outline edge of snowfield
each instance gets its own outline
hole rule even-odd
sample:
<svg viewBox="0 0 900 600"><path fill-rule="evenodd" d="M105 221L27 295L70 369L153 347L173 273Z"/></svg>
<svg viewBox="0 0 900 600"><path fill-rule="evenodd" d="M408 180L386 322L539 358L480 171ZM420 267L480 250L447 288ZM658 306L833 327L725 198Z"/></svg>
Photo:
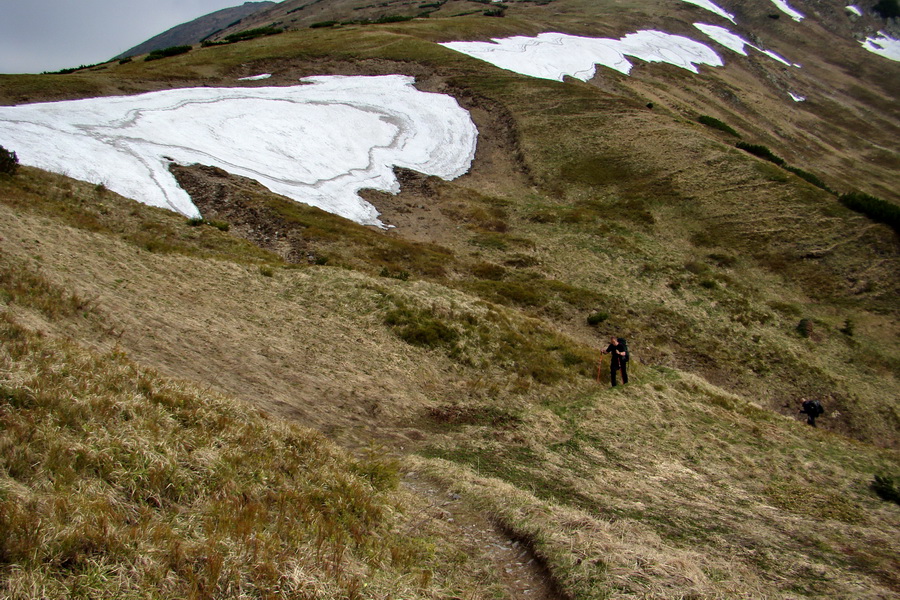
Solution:
<svg viewBox="0 0 900 600"><path fill-rule="evenodd" d="M320 76L301 79L304 85L285 87L230 88L187 88L124 96L35 104L0 108L0 144L16 151L21 163L102 185L113 191L147 204L167 208L193 218L200 215L187 193L180 188L168 169L170 163L209 165L256 180L274 192L366 225L383 226L375 208L356 194L365 187L397 194L400 188L392 167L401 167L451 180L467 172L474 157L478 132L470 116L451 96L416 90L413 77L398 75L380 76Z"/></svg>

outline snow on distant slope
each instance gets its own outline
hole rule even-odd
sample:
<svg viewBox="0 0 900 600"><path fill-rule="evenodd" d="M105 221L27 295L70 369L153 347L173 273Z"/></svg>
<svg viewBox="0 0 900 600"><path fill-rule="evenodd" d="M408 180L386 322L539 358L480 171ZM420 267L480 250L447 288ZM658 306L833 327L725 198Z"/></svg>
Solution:
<svg viewBox="0 0 900 600"><path fill-rule="evenodd" d="M697 64L722 66L721 58L709 47L688 38L650 30L645 30L627 35L619 40L603 38L590 38L552 32L540 34L536 37L519 36L485 42L448 42L441 45L514 72L540 78L563 81L565 74L586 82L594 76L597 63L628 75L633 66L626 55L649 62L661 62L671 64L698 73Z"/></svg>
<svg viewBox="0 0 900 600"><path fill-rule="evenodd" d="M310 84L287 87L177 89L131 96L0 107L0 144L17 152L22 163L107 186L111 190L144 203L174 210L190 217L200 213L167 169L170 163L211 165L258 181L273 191L364 224L381 225L375 208L356 195L364 187L397 193L399 186L391 167L398 166L451 180L468 171L475 152L477 131L469 115L451 96L417 91L412 77L391 75L376 77L311 77L301 80Z"/></svg>
<svg viewBox="0 0 900 600"><path fill-rule="evenodd" d="M240 81L257 81L266 79L271 78L271 74L265 73L267 74L263 74L252 76L244 77L237 79Z"/></svg>
<svg viewBox="0 0 900 600"><path fill-rule="evenodd" d="M682 0L685 2L698 6L723 17L733 23L736 23L734 16L712 2L708 0Z"/></svg>
<svg viewBox="0 0 900 600"><path fill-rule="evenodd" d="M777 61L789 66L793 64L772 51L763 49L722 27L700 23L695 23L694 26L716 42L737 53L747 56L747 52L743 48L747 46L764 54Z"/></svg>
<svg viewBox="0 0 900 600"><path fill-rule="evenodd" d="M869 37L861 44L866 50L895 61L900 61L900 40L895 39L888 36L883 32L879 32L878 37Z"/></svg>
<svg viewBox="0 0 900 600"><path fill-rule="evenodd" d="M802 21L805 17L804 15L795 10L784 0L771 0L773 4L775 4L777 8L789 16L796 21Z"/></svg>
<svg viewBox="0 0 900 600"><path fill-rule="evenodd" d="M857 6L853 5L849 5L845 7L846 11L851 13L857 16L858 17L862 17L863 15L861 11Z"/></svg>

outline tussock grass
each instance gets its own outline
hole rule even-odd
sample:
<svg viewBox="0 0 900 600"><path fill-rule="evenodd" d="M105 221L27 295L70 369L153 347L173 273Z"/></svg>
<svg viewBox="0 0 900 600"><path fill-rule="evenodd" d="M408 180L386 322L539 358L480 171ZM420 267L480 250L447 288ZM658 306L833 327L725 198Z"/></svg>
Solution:
<svg viewBox="0 0 900 600"><path fill-rule="evenodd" d="M123 198L101 186L95 186L36 169L24 167L20 176L13 179L0 180L0 201L10 207L56 220L82 230L115 236L149 252L160 253L174 253L191 256L222 259L245 263L281 263L277 256L241 239L226 235L227 224L217 222L211 227L198 227L199 223L188 221L173 212L148 206Z"/></svg>
<svg viewBox="0 0 900 600"><path fill-rule="evenodd" d="M475 499L520 538L529 542L548 565L563 590L572 598L756 597L793 598L797 595L847 597L858 594L861 583L870 597L887 594L900 583L891 568L900 522L895 511L867 487L872 475L896 460L896 452L879 452L781 417L692 376L653 370L642 374L642 383L544 403L547 411L501 427L483 428L471 425L423 451L418 467Z"/></svg>
<svg viewBox="0 0 900 600"><path fill-rule="evenodd" d="M6 312L0 316L0 595L7 597L202 598L266 598L285 595L298 598L431 597L441 573L431 580L431 541L402 533L392 493L398 482L397 466L386 458L353 459L316 432L278 420L186 382L171 381L136 365L123 352L89 353L68 342L50 340L20 327Z"/></svg>

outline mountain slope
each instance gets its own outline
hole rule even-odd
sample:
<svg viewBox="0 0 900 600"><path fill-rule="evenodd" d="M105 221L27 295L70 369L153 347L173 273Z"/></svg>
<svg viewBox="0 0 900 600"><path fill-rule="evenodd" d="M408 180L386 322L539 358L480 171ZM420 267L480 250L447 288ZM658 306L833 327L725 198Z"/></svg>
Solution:
<svg viewBox="0 0 900 600"><path fill-rule="evenodd" d="M784 67L765 55L725 56L725 66L692 73L672 65L637 62L630 76L602 69L589 82L540 80L498 68L433 43L541 33L548 30L616 38L649 26L696 37L692 22L716 17L683 2L602 4L560 0L545 5L512 3L503 16L437 14L410 22L298 30L263 39L196 50L182 56L60 76L2 77L3 103L109 95L188 86L293 85L303 75L415 75L418 89L449 94L471 113L480 135L471 172L450 182L401 170L401 194L363 192L393 230L366 228L273 195L257 183L202 165L174 167L173 172L208 221L203 225L117 197L105 188L28 168L0 182L3 313L22 329L126 354L136 363L231 395L278 418L311 426L347 448L393 455L416 493L438 481L446 502L466 501L532 550L563 598L890 597L897 594L898 512L870 489L875 475L896 478L900 440L898 314L900 244L896 232L845 208L836 196L771 162L734 147L738 137L697 121L707 114L842 192L856 187L896 203L896 64L867 52L842 32L836 12L817 16L815 3L791 2L808 16L804 23L769 18L769 2L726 6L758 44L804 64L802 69ZM455 577L437 565L489 564L439 509L424 522L448 535L443 558L416 557L424 596L517 597L485 568L453 589L428 587L426 572L445 583ZM630 385L610 390L597 352L614 333L628 338L633 357ZM802 397L822 398L827 411L814 430L796 417ZM2 484L18 493L36 484L12 472ZM797 104L784 93L803 84L809 99ZM423 504L400 499L414 523ZM14 357L18 334L4 334L2 344ZM235 81L259 73L273 74L265 83ZM15 561L3 557L3 570L18 573ZM76 556L88 565L103 551ZM2 410L17 414L12 394Z"/></svg>
<svg viewBox="0 0 900 600"><path fill-rule="evenodd" d="M197 44L214 34L226 28L235 26L246 18L275 4L274 2L246 2L241 5L216 11L186 23L176 26L129 49L114 58L119 59L145 54L174 46L190 45Z"/></svg>

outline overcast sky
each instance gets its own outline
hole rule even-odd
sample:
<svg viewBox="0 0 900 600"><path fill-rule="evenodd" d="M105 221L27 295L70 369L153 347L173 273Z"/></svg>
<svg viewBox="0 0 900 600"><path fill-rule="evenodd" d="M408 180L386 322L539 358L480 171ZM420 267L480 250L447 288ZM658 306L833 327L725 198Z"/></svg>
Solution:
<svg viewBox="0 0 900 600"><path fill-rule="evenodd" d="M0 0L0 73L37 73L103 62L172 27L218 10L243 4L243 0Z"/></svg>

